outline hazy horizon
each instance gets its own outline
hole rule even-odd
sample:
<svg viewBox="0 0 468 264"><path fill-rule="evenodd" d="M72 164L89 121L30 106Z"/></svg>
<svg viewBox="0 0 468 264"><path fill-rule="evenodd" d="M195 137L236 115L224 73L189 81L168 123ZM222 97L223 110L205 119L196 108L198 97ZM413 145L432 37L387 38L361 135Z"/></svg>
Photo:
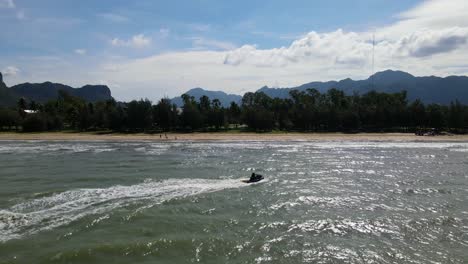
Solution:
<svg viewBox="0 0 468 264"><path fill-rule="evenodd" d="M312 81L340 80L345 78L366 79L372 74L372 41L375 34L375 72L389 69L405 71L417 76L430 76L467 75L468 27L468 4L462 0L394 1L390 2L362 0L351 3L347 1L329 1L322 3L298 1L293 4L277 1L267 3L240 1L229 3L209 0L201 3L139 1L135 3L124 1L101 2L89 1L60 1L0 0L0 23L9 26L3 28L0 44L0 70L8 86L25 82L57 82L76 87L88 84L105 84L110 87L115 98L124 101L146 97L154 101L164 96L173 97L195 87L238 94L256 90L265 85L272 87L292 87Z"/></svg>

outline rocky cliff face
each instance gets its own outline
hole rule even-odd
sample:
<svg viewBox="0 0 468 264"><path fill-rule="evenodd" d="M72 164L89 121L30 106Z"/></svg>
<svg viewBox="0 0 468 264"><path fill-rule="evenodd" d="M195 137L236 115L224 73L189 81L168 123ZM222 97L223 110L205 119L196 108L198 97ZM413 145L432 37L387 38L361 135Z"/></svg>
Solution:
<svg viewBox="0 0 468 264"><path fill-rule="evenodd" d="M1 73L0 74L0 106L14 106L17 100L17 97L11 92L3 81L3 77Z"/></svg>
<svg viewBox="0 0 468 264"><path fill-rule="evenodd" d="M66 92L71 95L79 97L89 102L103 101L112 99L111 92L107 86L103 85L87 85L80 88L73 88L69 86L57 83L46 82L44 83L25 83L16 85L11 87L10 89L13 93L19 97L24 97L30 100L33 100L37 102L43 103L57 98L61 90Z"/></svg>

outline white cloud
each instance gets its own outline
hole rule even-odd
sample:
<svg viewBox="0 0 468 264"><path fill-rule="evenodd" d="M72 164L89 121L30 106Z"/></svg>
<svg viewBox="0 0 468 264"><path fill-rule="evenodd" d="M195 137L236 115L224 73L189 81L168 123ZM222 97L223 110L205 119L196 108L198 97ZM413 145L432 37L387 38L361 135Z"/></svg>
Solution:
<svg viewBox="0 0 468 264"><path fill-rule="evenodd" d="M372 47L372 31L376 33L376 45L375 50L376 58L383 67L402 67L415 58L422 59L437 56L430 62L436 66L449 60L449 53L457 52L464 55L468 49L468 20L466 16L468 12L468 3L464 0L432 0L426 1L412 9L397 15L400 20L388 26L365 32L345 32L338 30L334 32L322 33L311 32L292 43L290 46L263 50L251 45L247 45L231 51L226 54L224 63L232 65L248 64L260 67L283 67L293 64L306 64L311 62L320 63L322 59L326 58L325 65L336 66L341 64L358 65L364 66L370 62ZM412 70L426 67L418 66Z"/></svg>
<svg viewBox="0 0 468 264"><path fill-rule="evenodd" d="M101 80L112 80L111 90L118 100L127 100L147 97L154 100L166 94L171 97L178 95L193 87L200 87L241 94L247 91L253 91L264 85L286 87L290 87L313 81L337 80L349 77L356 79L367 78L372 72L372 35L375 30L375 70L395 69L407 71L415 75L432 75L445 76L454 74L468 75L468 20L466 16L468 8L465 0L454 0L448 1L432 0L427 1L397 16L398 21L386 26L359 32L351 32L340 30L322 33L311 32L299 37L289 45L266 50L253 44L247 44L238 48L231 43L199 37L190 39L194 48L190 51L175 51L136 59L116 58L110 57L95 59L103 63L95 69L78 71L70 66L67 73L59 67L57 63L42 63L43 67L55 65L56 72L49 68L43 70L44 74L40 79L52 76L67 76L77 82L78 78L83 78L83 83L99 82ZM127 40L116 38L110 42L115 46L141 48L151 45L152 39L141 34ZM159 34L170 34L169 30L160 29ZM76 77L76 72L82 72L83 77ZM23 67L25 72L34 72ZM65 74L60 74L61 69Z"/></svg>
<svg viewBox="0 0 468 264"><path fill-rule="evenodd" d="M135 60L109 62L98 71L102 78L113 80L122 87L115 91L115 95L126 99L134 93L134 88L140 92L139 96L145 96L153 99L164 94L175 96L193 87L203 87L209 89L223 89L227 92L238 93L255 90L264 85L276 85L282 87L290 87L313 81L337 80L349 77L356 79L366 79L372 72L373 31L375 31L375 70L396 69L406 71L416 75L434 75L445 76L455 74L468 74L468 21L463 15L466 4L456 0L458 4L449 4L437 12L441 0L428 1L404 13L398 15L399 21L385 27L359 32L348 32L341 30L323 33L311 32L300 37L287 46L270 49L262 49L255 45L245 45L239 48L217 45L218 43L202 38L192 38L193 46L199 48L188 52L172 52ZM444 19L452 14L457 18ZM132 91L125 89L132 86Z"/></svg>
<svg viewBox="0 0 468 264"><path fill-rule="evenodd" d="M8 76L14 76L18 75L20 71L17 67L13 66L8 66L2 70L3 75Z"/></svg>
<svg viewBox="0 0 468 264"><path fill-rule="evenodd" d="M426 29L435 30L441 30L449 28L458 27L463 28L468 27L468 19L466 18L468 13L468 2L465 0L431 0L423 2L414 8L397 15L399 21L379 30L379 37L388 38L398 38L403 33L413 32Z"/></svg>
<svg viewBox="0 0 468 264"><path fill-rule="evenodd" d="M290 46L263 50L251 45L245 45L240 48L232 50L226 53L224 63L231 65L249 64L261 67L284 67L291 64L314 62L319 62L323 59L338 64L354 64L363 65L369 61L372 51L372 37L371 33L365 32L343 32L341 29L334 32L324 33L310 32L305 36L293 42ZM468 28L461 28L456 27L439 30L424 30L412 32L397 39L388 38L379 40L376 44L376 52L377 58L387 58L399 56L402 61L407 57L425 57L450 52L458 49L465 48L468 41Z"/></svg>
<svg viewBox="0 0 468 264"><path fill-rule="evenodd" d="M74 52L75 53L79 55L84 55L88 52L87 51L86 49L75 49Z"/></svg>
<svg viewBox="0 0 468 264"><path fill-rule="evenodd" d="M0 8L15 8L15 4L13 0L0 0Z"/></svg>
<svg viewBox="0 0 468 264"><path fill-rule="evenodd" d="M129 22L130 20L128 17L113 13L100 13L102 14L97 14L97 18L98 17L102 19L106 20L110 22L117 23L122 23Z"/></svg>
<svg viewBox="0 0 468 264"><path fill-rule="evenodd" d="M152 38L146 37L142 34L139 34L132 37L132 38L128 40L124 40L117 38L112 39L111 42L112 45L115 46L125 47L142 48L149 46L152 42Z"/></svg>
<svg viewBox="0 0 468 264"><path fill-rule="evenodd" d="M303 63L309 61L316 61L322 59L326 59L338 64L359 63L363 63L368 57L369 51L373 48L367 36L363 36L353 32L346 33L341 30L333 32L321 34L314 32L310 32L305 36L295 41L288 47L284 47L262 50L252 45L245 45L238 49L227 52L224 61L225 64L233 65L248 64L261 67L283 67L290 64Z"/></svg>
<svg viewBox="0 0 468 264"><path fill-rule="evenodd" d="M237 47L233 43L222 41L215 40L211 39L207 39L202 37L193 37L195 38L190 38L192 39L192 43L193 49L198 50L231 50Z"/></svg>
<svg viewBox="0 0 468 264"><path fill-rule="evenodd" d="M449 26L468 26L468 22L466 18L466 15L468 11L468 3L464 0L452 0L448 1L444 0L433 0L429 1L425 1L414 8L400 14L397 16L403 20L396 25L405 23L407 24L411 22L419 27L434 27L441 28Z"/></svg>
<svg viewBox="0 0 468 264"><path fill-rule="evenodd" d="M426 30L413 33L400 39L398 43L397 43L399 51L408 56L423 57L449 52L463 47L468 41L468 28L460 28L456 27L442 30Z"/></svg>

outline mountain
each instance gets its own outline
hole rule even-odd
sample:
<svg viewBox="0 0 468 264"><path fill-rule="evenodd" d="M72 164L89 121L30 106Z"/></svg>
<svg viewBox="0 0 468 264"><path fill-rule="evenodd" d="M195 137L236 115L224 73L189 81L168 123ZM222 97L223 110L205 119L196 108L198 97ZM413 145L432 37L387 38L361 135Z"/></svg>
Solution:
<svg viewBox="0 0 468 264"><path fill-rule="evenodd" d="M205 90L201 88L194 88L184 93L194 97L199 102L199 98L205 95L206 96L210 98L211 100L216 99L220 100L222 106L227 107L233 102L240 103L241 99L242 101L242 96L239 95L227 94L225 92L219 91L211 91ZM180 107L183 106L183 101L181 97L180 96L172 99L170 101Z"/></svg>
<svg viewBox="0 0 468 264"><path fill-rule="evenodd" d="M62 90L74 96L80 97L89 102L102 101L112 99L111 92L107 86L103 85L87 85L80 88L73 88L69 86L57 83L46 82L42 83L25 83L12 86L9 90L18 97L24 97L30 100L33 100L37 102L43 103L53 99L57 98L59 94L58 92Z"/></svg>
<svg viewBox="0 0 468 264"><path fill-rule="evenodd" d="M0 74L0 106L13 106L15 105L18 98L11 92L3 81L3 77L1 73Z"/></svg>
<svg viewBox="0 0 468 264"><path fill-rule="evenodd" d="M355 92L362 94L374 90L381 92L392 93L407 90L409 100L421 99L425 103L431 103L448 104L452 101L458 99L461 103L468 104L468 77L464 76L451 76L443 78L434 76L424 77L416 77L406 72L387 70L388 71L379 72L364 80L359 80L345 79L340 81L318 82L313 82L290 88L270 88L266 86L258 90L272 97L285 98L289 97L289 91L294 90L304 91L310 88L314 88L323 93L332 88L342 90L349 95Z"/></svg>

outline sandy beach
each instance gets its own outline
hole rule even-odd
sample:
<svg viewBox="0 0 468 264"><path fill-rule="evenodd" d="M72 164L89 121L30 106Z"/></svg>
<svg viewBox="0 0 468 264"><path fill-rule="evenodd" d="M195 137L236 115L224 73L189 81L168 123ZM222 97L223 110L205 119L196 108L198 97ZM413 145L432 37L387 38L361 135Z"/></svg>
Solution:
<svg viewBox="0 0 468 264"><path fill-rule="evenodd" d="M36 140L59 141L156 141L170 141L179 140L190 141L209 140L232 141L408 141L406 142L421 141L427 142L434 141L464 141L468 142L468 135L434 136L419 136L409 133L359 133L355 134L335 133L231 133L227 132L211 133L170 133L160 135L161 134L127 134L115 133L109 134L87 133L65 132L27 133L18 133L4 132L0 134L0 140Z"/></svg>

